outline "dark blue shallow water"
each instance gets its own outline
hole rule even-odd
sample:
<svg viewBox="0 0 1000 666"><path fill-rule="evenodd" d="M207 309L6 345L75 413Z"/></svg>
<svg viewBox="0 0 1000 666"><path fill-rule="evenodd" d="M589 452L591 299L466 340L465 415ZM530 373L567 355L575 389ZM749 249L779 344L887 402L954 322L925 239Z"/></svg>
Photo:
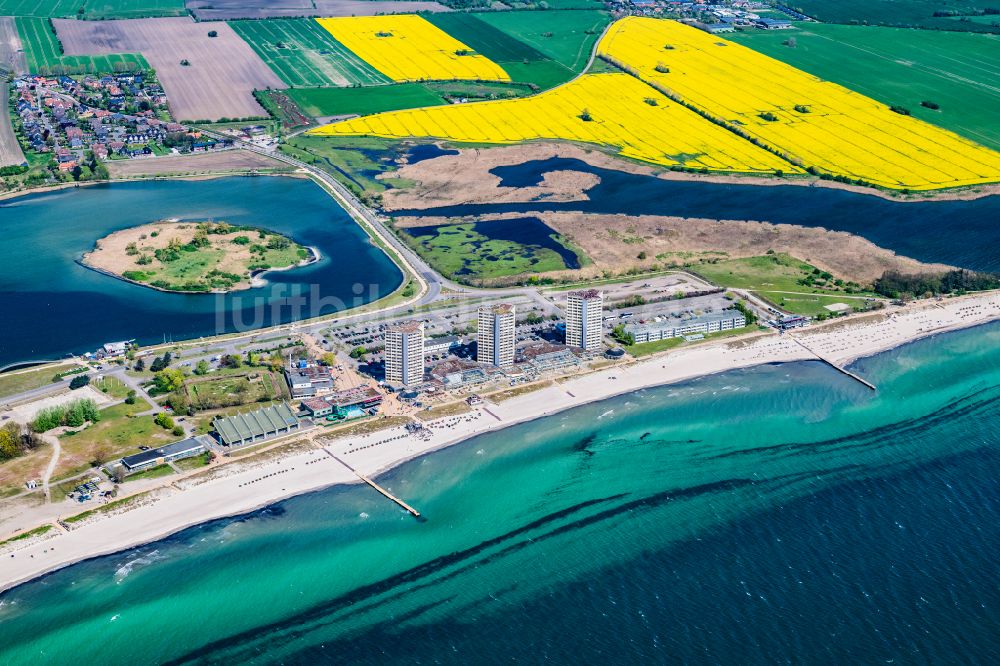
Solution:
<svg viewBox="0 0 1000 666"><path fill-rule="evenodd" d="M203 181L161 181L111 184L26 196L0 204L0 226L4 236L0 248L0 300L4 305L4 324L0 329L0 366L17 361L44 359L91 350L107 341L136 338L142 344L171 339L187 339L318 316L375 300L397 288L403 276L390 260L327 194L310 180L280 177L238 177ZM288 235L300 243L318 248L323 258L318 263L285 272L268 273L268 286L220 296L163 293L94 272L75 262L102 237L117 230L169 218L225 221L262 227Z"/></svg>
<svg viewBox="0 0 1000 666"><path fill-rule="evenodd" d="M540 202L505 204L470 204L429 209L395 211L396 215L461 216L503 212L574 211L756 221L817 227L856 234L886 248L923 261L945 263L977 270L1000 271L1000 195L965 201L891 201L878 196L830 188L793 185L763 186L668 180L594 167L576 159L554 158L495 168L490 172L500 177L502 186L519 187L538 185L547 171L574 170L598 175L601 182L586 192L589 200L574 202Z"/></svg>

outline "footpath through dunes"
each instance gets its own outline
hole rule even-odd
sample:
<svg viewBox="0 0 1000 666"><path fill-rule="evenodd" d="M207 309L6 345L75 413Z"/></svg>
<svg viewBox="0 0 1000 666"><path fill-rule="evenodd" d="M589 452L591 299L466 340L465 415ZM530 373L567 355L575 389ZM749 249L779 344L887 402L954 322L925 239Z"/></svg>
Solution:
<svg viewBox="0 0 1000 666"><path fill-rule="evenodd" d="M334 38L374 68L394 81L437 80L455 80L510 81L510 76L498 65L418 15L401 15L363 17L321 18L317 20Z"/></svg>
<svg viewBox="0 0 1000 666"><path fill-rule="evenodd" d="M253 90L285 88L284 84L248 45L224 22L197 23L188 17L104 21L52 20L66 55L83 55L117 53L141 53L154 69L166 92L173 115L180 121L258 116L265 116L266 112L253 97ZM217 37L208 37L209 31L216 31Z"/></svg>
<svg viewBox="0 0 1000 666"><path fill-rule="evenodd" d="M614 148L620 155L664 166L684 166L712 171L754 173L802 172L791 164L695 114L634 77L623 73L584 74L560 87L532 97L389 112L343 121L312 130L311 134L323 136L375 136L387 138L427 137L463 142L508 144L534 140L569 140Z"/></svg>
<svg viewBox="0 0 1000 666"><path fill-rule="evenodd" d="M870 98L821 79L738 44L673 21L628 16L614 24L598 45L598 52L671 96L771 147L795 163L834 175L894 189L925 190L1000 182L1000 153L899 112Z"/></svg>

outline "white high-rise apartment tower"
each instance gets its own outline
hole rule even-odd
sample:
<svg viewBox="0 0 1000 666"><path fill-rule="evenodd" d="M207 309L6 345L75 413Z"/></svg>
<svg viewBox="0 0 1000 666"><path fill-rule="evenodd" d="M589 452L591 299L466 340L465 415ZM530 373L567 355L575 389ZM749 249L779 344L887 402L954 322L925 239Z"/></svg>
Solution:
<svg viewBox="0 0 1000 666"><path fill-rule="evenodd" d="M588 290L569 292L566 313L566 335L565 339L568 346L576 347L591 351L599 350L603 345L603 294L599 291L592 289Z"/></svg>
<svg viewBox="0 0 1000 666"><path fill-rule="evenodd" d="M479 306L478 316L477 361L502 367L513 364L515 347L515 309L513 305L504 303L499 304Z"/></svg>
<svg viewBox="0 0 1000 666"><path fill-rule="evenodd" d="M423 381L424 371L424 326L423 322L409 321L390 327L385 334L385 349L384 353L386 381L392 384L400 384L407 386L418 384Z"/></svg>

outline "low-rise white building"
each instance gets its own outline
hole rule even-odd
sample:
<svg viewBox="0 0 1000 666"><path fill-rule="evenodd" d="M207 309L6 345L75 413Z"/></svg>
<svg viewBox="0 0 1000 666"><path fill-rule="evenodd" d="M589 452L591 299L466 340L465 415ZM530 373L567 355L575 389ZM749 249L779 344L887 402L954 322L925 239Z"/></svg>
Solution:
<svg viewBox="0 0 1000 666"><path fill-rule="evenodd" d="M721 312L707 314L686 319L678 319L668 318L660 322L653 322L642 324L630 324L625 327L625 331L633 335L636 343L642 343L697 334L706 334L746 327L746 318L740 311L727 309Z"/></svg>

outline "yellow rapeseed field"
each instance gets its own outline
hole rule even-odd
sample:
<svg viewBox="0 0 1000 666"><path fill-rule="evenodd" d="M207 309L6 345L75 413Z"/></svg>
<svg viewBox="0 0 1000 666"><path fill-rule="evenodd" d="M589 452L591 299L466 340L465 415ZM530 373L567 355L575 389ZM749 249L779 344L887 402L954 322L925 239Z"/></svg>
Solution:
<svg viewBox="0 0 1000 666"><path fill-rule="evenodd" d="M835 84L823 80L737 44L674 21L631 17L616 22L598 46L600 53L635 70L639 76L713 117L736 127L802 165L891 188L921 190L1000 181L1000 154L948 131L890 110L886 105Z"/></svg>
<svg viewBox="0 0 1000 666"><path fill-rule="evenodd" d="M794 166L677 104L634 77L624 73L588 74L560 87L532 97L388 112L335 123L310 131L315 135L338 136L366 135L390 138L427 137L466 142L510 143L546 139L561 139L613 147L621 155L665 166L679 165L713 171L758 173L799 172Z"/></svg>
<svg viewBox="0 0 1000 666"><path fill-rule="evenodd" d="M501 67L487 58L473 52L471 48L417 15L388 15L382 16L331 18L320 18L316 21L336 39L380 72L396 81L429 80L480 80L509 81L510 77Z"/></svg>

